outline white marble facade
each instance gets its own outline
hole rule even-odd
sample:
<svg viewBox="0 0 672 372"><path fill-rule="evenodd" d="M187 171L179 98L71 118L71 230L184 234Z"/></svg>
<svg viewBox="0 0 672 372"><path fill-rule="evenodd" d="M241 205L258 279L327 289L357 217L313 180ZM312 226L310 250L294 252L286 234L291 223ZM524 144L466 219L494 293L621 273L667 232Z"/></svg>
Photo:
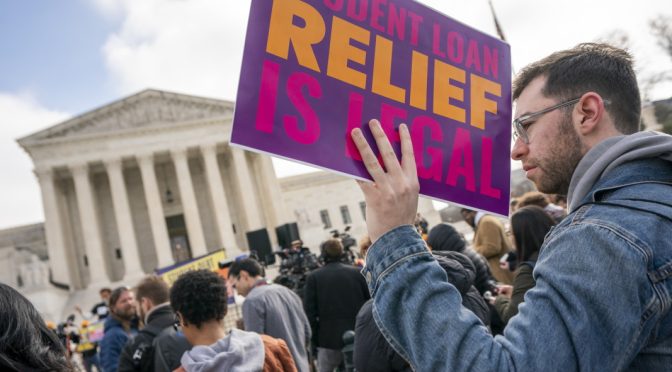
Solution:
<svg viewBox="0 0 672 372"><path fill-rule="evenodd" d="M321 242L329 238L331 230L337 230L342 233L347 225L351 227L349 233L358 241L367 234L364 210L365 206L364 197L358 185L351 179L337 174L321 171L281 179L280 183L284 201L292 214L292 220L297 222L302 239L307 246L317 253ZM420 197L418 210L432 227L441 222L439 214L434 207L430 199Z"/></svg>
<svg viewBox="0 0 672 372"><path fill-rule="evenodd" d="M282 201L280 187L274 174L270 158L229 146L233 107L231 102L146 89L139 93L84 114L19 140L20 145L32 156L41 189L45 215L45 226L50 268L54 282L67 285L73 290L120 281L129 283L146 273L174 263L180 249L189 248L192 258L224 247L231 258L248 249L244 232L267 228L273 242L275 227L292 219Z"/></svg>

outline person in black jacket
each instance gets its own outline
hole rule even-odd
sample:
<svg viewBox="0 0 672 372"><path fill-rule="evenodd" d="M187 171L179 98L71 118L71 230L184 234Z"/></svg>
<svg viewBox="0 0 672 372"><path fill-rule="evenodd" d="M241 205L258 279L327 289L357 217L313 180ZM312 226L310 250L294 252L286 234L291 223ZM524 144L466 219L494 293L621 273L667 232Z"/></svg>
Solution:
<svg viewBox="0 0 672 372"><path fill-rule="evenodd" d="M410 365L394 350L381 333L373 318L373 301L369 300L363 305L356 318L354 350L354 364L357 371L375 372L400 371L412 371ZM445 252L434 252L433 254L438 263L446 272L448 281L456 287L461 294L463 306L477 316L487 326L490 317L488 307L485 301L474 286L475 269L468 256L452 251Z"/></svg>
<svg viewBox="0 0 672 372"><path fill-rule="evenodd" d="M169 303L169 289L167 285L160 277L154 275L143 278L135 290L140 318L144 321L145 327L131 340L125 346L120 356L118 372L135 371L156 371L154 363L154 342L157 335L163 338L166 333L175 333L174 325L177 319L175 314ZM180 358L185 351L191 348L185 338L174 338L173 343L173 358L167 362L170 371L180 367Z"/></svg>
<svg viewBox="0 0 672 372"><path fill-rule="evenodd" d="M317 348L318 371L331 371L342 363L343 357L341 350L344 344L342 339L344 332L354 329L356 316L361 307L370 297L366 281L357 268L340 262L344 247L339 239L331 239L324 242L325 266L310 273L306 280L304 303L305 310L312 329L312 345Z"/></svg>
<svg viewBox="0 0 672 372"><path fill-rule="evenodd" d="M427 243L433 252L445 252L449 251L461 253L468 257L471 261L475 269L476 274L474 284L481 296L487 296L486 291L492 296L498 294L497 283L490 270L490 268L485 258L467 245L463 237L452 225L445 223L441 223L431 229L427 239ZM506 324L502 320L494 306L488 303L490 314L489 326L494 335L501 334Z"/></svg>
<svg viewBox="0 0 672 372"><path fill-rule="evenodd" d="M439 252L452 251L461 253L467 256L471 261L475 269L476 275L474 285L481 295L484 295L486 291L490 291L492 294L496 293L496 282L493 277L486 260L478 253L468 246L461 235L452 225L446 223L442 223L432 228L428 234L427 243L433 252Z"/></svg>

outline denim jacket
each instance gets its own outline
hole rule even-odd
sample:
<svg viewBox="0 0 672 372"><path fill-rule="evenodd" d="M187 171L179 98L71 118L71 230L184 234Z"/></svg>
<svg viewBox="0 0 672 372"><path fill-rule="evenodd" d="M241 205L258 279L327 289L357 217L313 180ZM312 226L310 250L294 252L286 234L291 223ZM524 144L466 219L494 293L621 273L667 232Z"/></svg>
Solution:
<svg viewBox="0 0 672 372"><path fill-rule="evenodd" d="M517 316L511 319L502 336L493 337L475 316L463 307L457 290L446 281L446 275L429 253L424 243L411 226L400 226L383 235L367 253L367 266L362 270L374 299L374 319L392 347L418 371L616 371L625 370L648 371L672 371L672 199L672 163L663 160L649 159L624 163L597 182L578 207L547 235L534 271L536 287L528 292Z"/></svg>

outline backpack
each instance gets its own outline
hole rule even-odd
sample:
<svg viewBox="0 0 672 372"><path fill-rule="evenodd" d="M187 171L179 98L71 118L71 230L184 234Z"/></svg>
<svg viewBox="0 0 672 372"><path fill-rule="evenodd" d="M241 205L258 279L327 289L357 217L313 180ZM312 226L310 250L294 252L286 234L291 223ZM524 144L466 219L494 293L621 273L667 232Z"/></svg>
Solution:
<svg viewBox="0 0 672 372"><path fill-rule="evenodd" d="M132 362L132 366L134 370L147 371L153 371L152 365L154 358L153 356L154 350L153 344L157 336L165 330L156 325L149 325L140 331L138 335L143 334L150 336L150 340L141 342L132 352L131 358Z"/></svg>
<svg viewBox="0 0 672 372"><path fill-rule="evenodd" d="M181 330L178 326L164 328L154 339L152 345L152 358L154 366L153 371L160 372L171 372L181 366L181 358L184 353L192 348Z"/></svg>

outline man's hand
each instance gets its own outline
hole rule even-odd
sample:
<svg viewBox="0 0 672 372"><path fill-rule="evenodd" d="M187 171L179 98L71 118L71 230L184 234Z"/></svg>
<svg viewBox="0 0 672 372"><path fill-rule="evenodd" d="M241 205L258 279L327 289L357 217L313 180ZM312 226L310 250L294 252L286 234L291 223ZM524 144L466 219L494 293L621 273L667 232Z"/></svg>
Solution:
<svg viewBox="0 0 672 372"><path fill-rule="evenodd" d="M351 135L361 155L366 168L373 179L374 183L357 181L364 194L366 203L366 222L370 238L373 243L386 232L400 225L413 224L417 210L419 186L413 148L408 128L404 123L399 126L402 157L400 164L388 139L378 121L374 119L369 122L369 126L373 134L384 164L385 170L381 167L377 158L359 128L352 131Z"/></svg>

